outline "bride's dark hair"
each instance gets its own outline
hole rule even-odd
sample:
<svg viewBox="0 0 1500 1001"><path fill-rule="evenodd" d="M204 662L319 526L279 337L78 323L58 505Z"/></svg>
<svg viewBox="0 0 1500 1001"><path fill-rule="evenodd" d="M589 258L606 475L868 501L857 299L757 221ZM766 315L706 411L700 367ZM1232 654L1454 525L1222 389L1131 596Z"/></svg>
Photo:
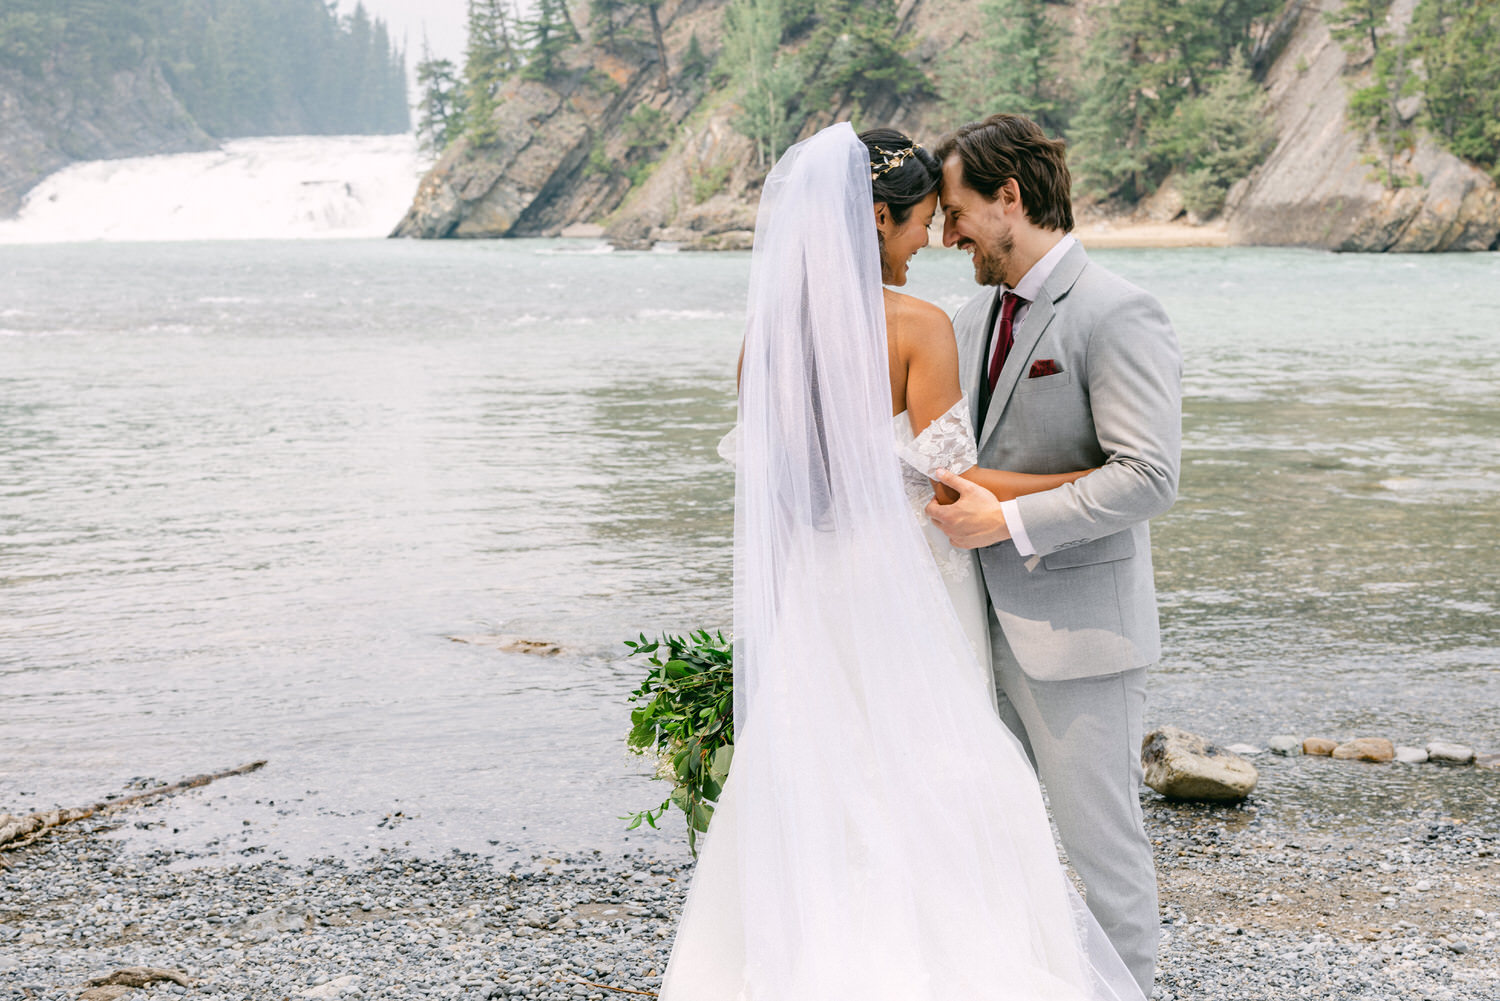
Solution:
<svg viewBox="0 0 1500 1001"><path fill-rule="evenodd" d="M915 206L939 186L941 175L941 164L932 153L918 145L909 137L893 129L879 128L862 132L858 136L869 152L872 173L873 201L886 203L894 222L899 225L906 222ZM889 165L898 157L899 163Z"/></svg>

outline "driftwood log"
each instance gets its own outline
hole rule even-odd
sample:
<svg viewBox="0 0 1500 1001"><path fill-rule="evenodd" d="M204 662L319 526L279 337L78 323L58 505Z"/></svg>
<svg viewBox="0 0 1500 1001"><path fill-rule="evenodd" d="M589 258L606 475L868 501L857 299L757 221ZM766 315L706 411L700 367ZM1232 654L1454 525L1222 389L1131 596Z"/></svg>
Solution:
<svg viewBox="0 0 1500 1001"><path fill-rule="evenodd" d="M103 801L84 807L37 812L26 816L0 814L0 851L23 847L32 843L60 825L93 816L111 813L120 809L174 794L189 789L206 785L218 779L253 772L265 765L265 761L261 760L220 772L193 776L174 783L131 795Z"/></svg>

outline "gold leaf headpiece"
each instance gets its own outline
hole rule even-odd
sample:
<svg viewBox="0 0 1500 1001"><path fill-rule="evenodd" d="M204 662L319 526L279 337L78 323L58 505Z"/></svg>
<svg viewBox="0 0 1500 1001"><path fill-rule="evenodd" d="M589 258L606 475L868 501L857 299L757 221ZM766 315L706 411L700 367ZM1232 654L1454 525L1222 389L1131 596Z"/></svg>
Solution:
<svg viewBox="0 0 1500 1001"><path fill-rule="evenodd" d="M889 151L876 147L874 151L885 159L878 163L872 163L872 170L871 177L872 181L885 174L899 167L918 150L922 148L920 144L913 144L912 146L896 151Z"/></svg>

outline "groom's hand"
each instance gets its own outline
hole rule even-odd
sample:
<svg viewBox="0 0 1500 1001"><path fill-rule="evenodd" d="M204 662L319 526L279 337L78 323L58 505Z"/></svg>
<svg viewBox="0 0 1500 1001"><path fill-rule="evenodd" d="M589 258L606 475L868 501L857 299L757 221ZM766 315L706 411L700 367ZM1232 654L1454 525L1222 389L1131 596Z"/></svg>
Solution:
<svg viewBox="0 0 1500 1001"><path fill-rule="evenodd" d="M999 500L988 490L946 470L933 470L933 479L949 487L959 494L958 500L945 506L935 499L926 506L926 514L949 538L950 542L957 547L971 549L985 547L1010 538L1010 532Z"/></svg>

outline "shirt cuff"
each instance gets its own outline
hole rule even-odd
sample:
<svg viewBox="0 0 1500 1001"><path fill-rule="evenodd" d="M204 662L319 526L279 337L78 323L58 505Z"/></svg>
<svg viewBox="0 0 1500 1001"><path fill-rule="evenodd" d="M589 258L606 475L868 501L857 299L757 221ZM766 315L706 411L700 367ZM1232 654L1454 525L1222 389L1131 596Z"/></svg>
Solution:
<svg viewBox="0 0 1500 1001"><path fill-rule="evenodd" d="M1010 536L1016 547L1019 555L1024 556L1033 556L1036 552L1026 533L1017 500L1013 499L1001 502L1001 508Z"/></svg>

